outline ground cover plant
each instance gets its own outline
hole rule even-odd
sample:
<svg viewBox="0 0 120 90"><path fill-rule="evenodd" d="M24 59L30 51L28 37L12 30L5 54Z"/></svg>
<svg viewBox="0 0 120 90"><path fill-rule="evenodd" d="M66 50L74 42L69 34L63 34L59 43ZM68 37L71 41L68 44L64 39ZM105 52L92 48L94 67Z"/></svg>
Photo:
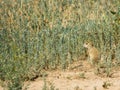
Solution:
<svg viewBox="0 0 120 90"><path fill-rule="evenodd" d="M4 86L5 86L10 90L22 90L23 82L27 80L34 80L34 78L41 76L46 76L46 73L42 70L65 69L73 62L78 60L78 58L85 54L85 50L82 44L87 40L91 40L100 51L103 59L104 69L108 76L110 75L110 71L113 66L119 66L120 64L120 6L120 1L118 0L79 0L46 0L48 1L42 0L0 0L0 78Z"/></svg>

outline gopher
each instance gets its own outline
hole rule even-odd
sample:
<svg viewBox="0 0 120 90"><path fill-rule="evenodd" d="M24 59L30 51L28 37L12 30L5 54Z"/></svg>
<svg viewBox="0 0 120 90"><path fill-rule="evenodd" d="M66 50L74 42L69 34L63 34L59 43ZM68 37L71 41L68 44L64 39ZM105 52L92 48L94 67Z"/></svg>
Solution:
<svg viewBox="0 0 120 90"><path fill-rule="evenodd" d="M91 63L92 64L96 64L97 63L98 64L100 57L100 55L98 49L95 47L94 46L91 42L86 42L86 44L85 42L83 46L86 48L87 48L87 52L89 57L89 59Z"/></svg>

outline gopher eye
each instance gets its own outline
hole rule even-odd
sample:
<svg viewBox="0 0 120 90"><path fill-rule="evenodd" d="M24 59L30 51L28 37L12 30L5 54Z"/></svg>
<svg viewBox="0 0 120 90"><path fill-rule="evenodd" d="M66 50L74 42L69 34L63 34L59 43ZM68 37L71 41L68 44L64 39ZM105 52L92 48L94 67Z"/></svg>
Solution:
<svg viewBox="0 0 120 90"><path fill-rule="evenodd" d="M88 42L84 43L88 45Z"/></svg>

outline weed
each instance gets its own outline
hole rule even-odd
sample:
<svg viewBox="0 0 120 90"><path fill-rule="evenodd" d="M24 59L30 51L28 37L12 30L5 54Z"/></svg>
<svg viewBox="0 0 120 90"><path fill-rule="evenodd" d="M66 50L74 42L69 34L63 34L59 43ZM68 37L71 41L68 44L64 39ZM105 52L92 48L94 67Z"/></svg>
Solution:
<svg viewBox="0 0 120 90"><path fill-rule="evenodd" d="M102 86L104 87L102 88L108 89L109 86L111 86L111 83L105 81Z"/></svg>
<svg viewBox="0 0 120 90"><path fill-rule="evenodd" d="M85 79L86 77L85 78L85 73L79 73L79 78L81 78Z"/></svg>
<svg viewBox="0 0 120 90"><path fill-rule="evenodd" d="M56 89L53 83L47 83L46 79L44 77L44 85L42 89L43 90L60 90L58 88Z"/></svg>
<svg viewBox="0 0 120 90"><path fill-rule="evenodd" d="M86 40L91 40L100 51L106 53L113 49L113 43L116 47L115 53L115 59L120 62L119 58L120 46L120 37L119 39L120 33L119 21L120 11L119 7L120 3L119 0L111 0L107 1L103 0L88 0L84 2L81 0L74 0L76 1L68 0L34 0L0 0L0 57L0 78L3 82L6 81L10 81L9 86L10 89L16 87L16 85L20 85L19 89L21 89L21 82L16 81L19 79L23 82L31 79L31 77L39 76L41 70L55 69L59 68L62 69L66 69L73 61L77 61L77 58L84 54L83 42ZM111 65L110 58L106 63L107 67L108 76L110 71ZM115 9L115 14L113 10L111 12L111 9ZM109 53L107 53L109 54L104 56L113 55ZM117 65L120 66L119 62ZM68 54L69 51L69 56ZM118 7L118 11L117 10Z"/></svg>

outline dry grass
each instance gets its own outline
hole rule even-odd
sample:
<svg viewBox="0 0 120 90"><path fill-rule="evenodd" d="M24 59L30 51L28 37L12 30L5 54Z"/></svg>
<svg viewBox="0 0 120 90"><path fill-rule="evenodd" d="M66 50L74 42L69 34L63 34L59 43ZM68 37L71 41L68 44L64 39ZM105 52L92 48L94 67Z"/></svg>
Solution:
<svg viewBox="0 0 120 90"><path fill-rule="evenodd" d="M120 22L120 12L119 7L120 9L120 4L119 0L113 0L109 1L103 0L99 1L93 0L85 0L87 1L80 0L76 1L58 0L47 0L49 1L39 0L34 1L32 0L0 0L0 39L1 43L0 44L0 75L0 79L7 82L10 89L14 88L18 90L22 88L22 84L25 80L31 80L31 78L42 76L44 74L41 70L51 69L49 70L58 69L66 69L69 65L78 60L78 58L85 54L83 46L83 42L86 40L91 40L95 45L102 53L102 57L104 61L106 67L105 69L109 76L110 71L113 66L113 62L115 62L114 66L119 66L120 64L120 34L119 32L120 28L119 26ZM16 85L21 86L21 87L17 87Z"/></svg>

